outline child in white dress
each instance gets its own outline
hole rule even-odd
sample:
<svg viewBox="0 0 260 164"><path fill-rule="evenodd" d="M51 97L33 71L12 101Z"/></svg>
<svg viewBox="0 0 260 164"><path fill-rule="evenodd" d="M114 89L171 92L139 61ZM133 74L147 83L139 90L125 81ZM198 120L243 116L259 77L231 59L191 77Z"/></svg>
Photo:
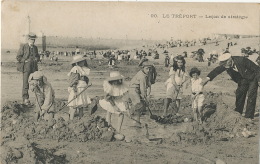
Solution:
<svg viewBox="0 0 260 164"><path fill-rule="evenodd" d="M180 101L182 98L182 93L183 93L182 89L182 85L186 82L188 78L187 78L188 76L185 71L185 64L186 62L183 56L177 56L174 61L174 63L170 70L169 75L170 76L165 83L166 87L166 98L164 102L165 103L164 114L162 115L167 116L167 111L169 106L172 101L176 101L177 113L178 113L180 106Z"/></svg>
<svg viewBox="0 0 260 164"><path fill-rule="evenodd" d="M90 97L89 99L89 94L87 90L83 91L88 85L89 80L88 77L90 73L90 69L87 67L87 63L86 58L80 55L77 55L73 57L73 61L71 63L73 67L68 74L69 78L69 85L68 89L69 95L68 102L70 102L68 105L70 109L69 112L71 121L72 120L73 120L75 113L76 109L78 109L80 118L83 116L83 109L87 107L91 102Z"/></svg>
<svg viewBox="0 0 260 164"><path fill-rule="evenodd" d="M202 80L199 76L201 71L197 68L196 67L192 68L190 72L191 80L191 84L192 96L191 94L192 100L192 106L194 117L194 119L200 123L202 123L202 115L203 117L202 109L204 102L205 98L203 94L203 85Z"/></svg>
<svg viewBox="0 0 260 164"><path fill-rule="evenodd" d="M106 120L110 126L111 122L111 115L113 114L117 114L118 116L118 125L116 129L120 134L122 123L123 123L124 115L123 113L128 111L127 95L128 91L127 86L123 81L123 77L118 71L114 71L110 73L110 77L104 81L103 87L104 89L105 95L104 99L100 100L99 103L102 108L107 111Z"/></svg>

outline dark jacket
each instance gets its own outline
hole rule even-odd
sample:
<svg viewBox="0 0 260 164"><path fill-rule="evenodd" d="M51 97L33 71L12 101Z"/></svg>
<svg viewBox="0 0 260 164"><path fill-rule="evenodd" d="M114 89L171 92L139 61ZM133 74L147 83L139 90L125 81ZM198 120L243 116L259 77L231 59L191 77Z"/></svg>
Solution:
<svg viewBox="0 0 260 164"><path fill-rule="evenodd" d="M38 53L38 49L34 44L31 49L28 43L21 45L16 58L17 58L18 63L17 66L17 70L21 72L34 72L38 70L38 68L37 64L40 59L40 57Z"/></svg>
<svg viewBox="0 0 260 164"><path fill-rule="evenodd" d="M232 56L232 60L234 61L234 65L235 65L238 71L238 72L235 71L231 68L225 68L225 67L221 65L212 70L212 71L206 76L210 78L210 82L212 80L218 75L225 71L231 76L232 80L236 82L237 83L242 79L246 79L250 81L256 78L257 81L260 81L260 67L258 66L250 60L244 57L238 56Z"/></svg>
<svg viewBox="0 0 260 164"><path fill-rule="evenodd" d="M152 66L149 71L148 76L149 82L152 84L154 84L156 80L157 75L156 68L153 66Z"/></svg>

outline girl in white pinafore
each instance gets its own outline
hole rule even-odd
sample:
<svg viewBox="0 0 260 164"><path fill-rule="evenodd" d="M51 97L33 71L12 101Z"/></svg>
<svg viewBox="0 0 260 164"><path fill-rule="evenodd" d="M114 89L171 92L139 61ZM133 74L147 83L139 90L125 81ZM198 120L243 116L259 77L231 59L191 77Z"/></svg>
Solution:
<svg viewBox="0 0 260 164"><path fill-rule="evenodd" d="M105 95L104 99L100 100L99 103L102 108L107 111L106 120L109 123L107 124L111 124L111 115L113 114L117 114L118 116L118 123L117 130L120 134L122 123L123 123L124 115L123 113L128 111L128 105L127 101L128 99L127 95L128 91L127 86L123 81L123 77L118 71L114 71L110 73L110 77L104 81L103 86L105 94Z"/></svg>
<svg viewBox="0 0 260 164"><path fill-rule="evenodd" d="M162 115L167 116L167 111L169 106L172 101L176 101L177 110L177 114L178 113L180 106L180 101L182 98L182 93L183 93L182 89L182 85L186 82L188 78L187 78L188 76L185 71L185 64L186 62L183 56L180 55L175 58L173 65L170 70L169 75L170 76L165 83L166 87L166 96L167 96L164 103L165 103L164 114Z"/></svg>
<svg viewBox="0 0 260 164"><path fill-rule="evenodd" d="M201 72L198 68L194 67L193 67L190 72L191 79L191 83L192 95L191 94L192 100L192 106L194 117L194 119L200 123L200 124L202 123L203 111L203 106L205 98L203 94L203 82L201 78L199 77Z"/></svg>
<svg viewBox="0 0 260 164"><path fill-rule="evenodd" d="M89 94L87 90L83 91L88 85L89 80L88 77L90 73L90 69L87 67L87 63L86 58L80 55L77 55L73 57L73 61L71 63L73 67L68 74L69 78L69 85L68 89L69 95L68 102L70 102L68 105L70 109L69 112L71 121L72 120L73 120L75 113L75 112L78 108L80 119L83 115L83 109L87 107L91 102L90 97L89 99ZM79 95L77 95L81 92L83 92Z"/></svg>

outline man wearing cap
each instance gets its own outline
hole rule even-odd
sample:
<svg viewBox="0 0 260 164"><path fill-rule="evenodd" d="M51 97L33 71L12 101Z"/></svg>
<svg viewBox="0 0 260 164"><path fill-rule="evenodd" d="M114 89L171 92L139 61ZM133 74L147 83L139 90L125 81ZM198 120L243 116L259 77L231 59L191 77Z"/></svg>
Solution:
<svg viewBox="0 0 260 164"><path fill-rule="evenodd" d="M147 100L147 89L149 86L149 82L148 75L149 71L152 66L152 64L147 61L146 61L142 63L142 67L143 67L132 79L130 83L129 90L129 96L132 102L132 106L131 109L132 113L135 117L135 120L137 120L136 124L138 125L140 122L140 117L141 111L144 107Z"/></svg>
<svg viewBox="0 0 260 164"><path fill-rule="evenodd" d="M209 81L211 81L217 76L223 72L225 71L229 74L233 81L235 81L238 85L236 92L236 101L235 105L236 105L235 111L239 112L241 115L243 112L243 108L245 103L246 95L248 94L247 104L246 108L245 117L253 119L255 110L258 86L260 86L260 67L258 66L248 59L240 56L233 56L232 57L230 53L224 53L223 55L219 56L219 59L220 65L213 70L207 75L207 79L205 80L204 85Z"/></svg>
<svg viewBox="0 0 260 164"><path fill-rule="evenodd" d="M21 72L23 72L23 84L22 95L23 101L25 105L29 105L30 104L28 91L29 87L28 79L30 74L38 70L38 66L37 64L39 60L40 62L40 56L39 56L37 47L34 45L36 37L36 35L32 33L29 33L27 36L27 43L23 45L21 45L16 58L17 58L18 63L17 64L17 70Z"/></svg>

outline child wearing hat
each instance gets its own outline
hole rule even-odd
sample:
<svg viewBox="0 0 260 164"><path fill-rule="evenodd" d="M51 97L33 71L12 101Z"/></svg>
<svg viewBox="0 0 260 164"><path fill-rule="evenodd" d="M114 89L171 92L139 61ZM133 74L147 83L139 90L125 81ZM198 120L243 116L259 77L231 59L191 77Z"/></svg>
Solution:
<svg viewBox="0 0 260 164"><path fill-rule="evenodd" d="M191 84L192 96L191 94L192 100L192 106L194 117L194 119L200 123L202 123L202 118L203 114L202 111L202 107L204 103L205 98L203 94L203 86L202 79L199 77L201 72L198 68L194 67L190 70L189 76L190 74L191 80Z"/></svg>
<svg viewBox="0 0 260 164"><path fill-rule="evenodd" d="M121 130L121 127L123 122L124 116L123 112L127 112L128 107L127 100L127 96L126 96L128 91L127 86L123 81L123 77L124 78L118 71L114 71L110 72L110 77L105 80L103 84L105 95L104 99L100 100L99 103L102 108L107 111L106 120L110 126L111 122L111 118L112 114L114 114L118 115L118 121L117 130L120 134Z"/></svg>
<svg viewBox="0 0 260 164"><path fill-rule="evenodd" d="M74 120L73 119L77 108L79 111L79 117L81 118L83 115L83 109L87 107L91 102L91 101L89 97L89 93L85 90L86 91L82 91L88 86L90 70L87 66L88 66L87 63L86 58L81 55L77 55L73 57L73 61L71 62L72 66L72 68L68 74L69 78L69 85L68 89L69 95L68 102L71 102L66 106L69 106L70 110L69 109L70 120Z"/></svg>
<svg viewBox="0 0 260 164"><path fill-rule="evenodd" d="M50 120L54 117L55 107L55 94L53 89L50 83L48 81L47 83L47 78L44 76L42 72L38 71L36 71L30 75L28 80L30 88L35 94L36 99L35 116L36 122L42 116L48 120Z"/></svg>
<svg viewBox="0 0 260 164"><path fill-rule="evenodd" d="M146 57L144 55L144 57L140 62L138 66L141 67L142 67L144 62L147 62L151 64L148 74L148 82L147 93L147 97L150 97L151 91L151 87L154 83L155 84L156 79L157 75L156 69L154 65L155 64L150 63Z"/></svg>
<svg viewBox="0 0 260 164"><path fill-rule="evenodd" d="M145 102L147 102L147 91L150 85L149 85L150 83L148 77L149 72L152 66L152 63L150 63L147 61L146 61L142 63L142 68L132 79L129 86L129 97L131 100L132 104L131 109L131 113L133 117L134 120L136 120L135 123L136 126L139 127L141 126L140 121L141 111L145 106Z"/></svg>

